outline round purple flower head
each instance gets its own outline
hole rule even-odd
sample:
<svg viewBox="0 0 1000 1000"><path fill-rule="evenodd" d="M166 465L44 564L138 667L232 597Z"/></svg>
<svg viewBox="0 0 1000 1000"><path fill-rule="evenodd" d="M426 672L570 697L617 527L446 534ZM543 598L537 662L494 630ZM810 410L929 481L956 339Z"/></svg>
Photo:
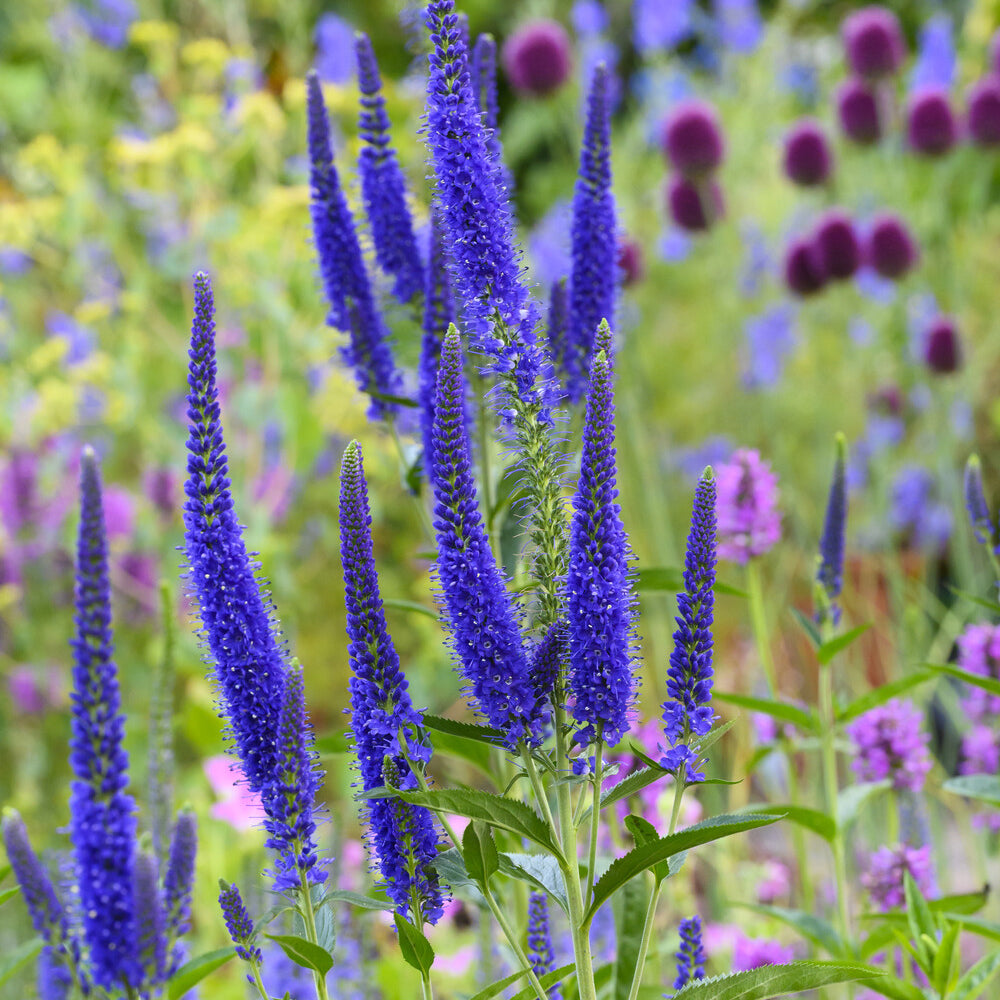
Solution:
<svg viewBox="0 0 1000 1000"><path fill-rule="evenodd" d="M924 360L930 370L939 374L949 374L957 371L961 364L961 352L958 332L954 320L945 316L938 316L930 324L925 335L924 346Z"/></svg>
<svg viewBox="0 0 1000 1000"><path fill-rule="evenodd" d="M902 907L905 901L904 880L906 871L910 873L924 896L934 895L935 887L930 846L917 848L901 845L895 848L882 847L869 858L869 871L862 875L862 882L877 908L883 912Z"/></svg>
<svg viewBox="0 0 1000 1000"><path fill-rule="evenodd" d="M783 266L785 282L790 291L797 296L804 297L822 290L827 281L827 277L812 241L807 239L798 239L791 243L786 252Z"/></svg>
<svg viewBox="0 0 1000 1000"><path fill-rule="evenodd" d="M833 163L829 141L824 130L819 123L811 119L806 119L797 123L785 138L783 165L786 174L794 183L804 186L814 186L824 184L830 176Z"/></svg>
<svg viewBox="0 0 1000 1000"><path fill-rule="evenodd" d="M912 97L907 108L907 132L909 145L918 153L930 156L942 155L950 150L958 139L958 124L945 91L935 88L928 88L920 91Z"/></svg>
<svg viewBox="0 0 1000 1000"><path fill-rule="evenodd" d="M846 731L855 746L855 754L852 764L853 770L860 781L880 781L890 778L894 788L920 792L932 764L928 752L928 736L922 729L923 715L912 703L893 699L865 713L847 727Z"/></svg>
<svg viewBox="0 0 1000 1000"><path fill-rule="evenodd" d="M963 736L959 772L966 775L973 774L982 774L995 775L1000 769L1000 747L997 743L997 735L989 725L976 724Z"/></svg>
<svg viewBox="0 0 1000 1000"><path fill-rule="evenodd" d="M617 264L620 272L623 286L628 287L641 280L645 272L645 265L642 247L635 239L624 237L619 240L618 247Z"/></svg>
<svg viewBox="0 0 1000 1000"><path fill-rule="evenodd" d="M866 78L876 78L890 75L896 72L906 55L906 48L899 22L894 13L881 6L870 6L854 12L845 19L842 26L842 34L847 60L854 72Z"/></svg>
<svg viewBox="0 0 1000 1000"><path fill-rule="evenodd" d="M844 280L853 276L860 266L862 257L861 246L852 220L843 211L831 210L820 219L815 229L814 242L816 254L821 268L828 277L835 280Z"/></svg>
<svg viewBox="0 0 1000 1000"><path fill-rule="evenodd" d="M696 182L681 176L670 178L667 188L667 205L670 216L678 227L689 232L703 232L710 228L715 221L724 214L724 204L721 188L715 180Z"/></svg>
<svg viewBox="0 0 1000 1000"><path fill-rule="evenodd" d="M894 280L900 279L914 267L918 258L917 246L905 223L895 215L883 214L876 217L869 233L866 250L867 260L879 275Z"/></svg>
<svg viewBox="0 0 1000 1000"><path fill-rule="evenodd" d="M967 672L1000 680L1000 626L984 624L969 625L957 640L959 652L958 666ZM981 688L969 686L962 700L962 711L974 722L983 722L996 717L1000 712L1000 696L993 695Z"/></svg>
<svg viewBox="0 0 1000 1000"><path fill-rule="evenodd" d="M836 97L839 122L842 130L847 137L858 144L867 145L876 143L881 139L883 131L881 118L876 94L868 84L860 79L853 78L844 82L838 89Z"/></svg>
<svg viewBox="0 0 1000 1000"><path fill-rule="evenodd" d="M724 154L723 137L716 112L710 104L696 100L687 100L678 104L666 121L662 139L663 150L670 164L679 172L687 177L699 177L713 172L721 165Z"/></svg>
<svg viewBox="0 0 1000 1000"><path fill-rule="evenodd" d="M992 75L984 78L973 85L968 94L967 107L967 121L969 134L973 142L980 147L990 148L1000 145L1000 79Z"/></svg>
<svg viewBox="0 0 1000 1000"><path fill-rule="evenodd" d="M572 64L570 40L564 28L557 22L550 20L537 20L525 24L507 39L502 48L501 59L510 82L516 90L535 95L545 95L559 88L569 77Z"/></svg>
<svg viewBox="0 0 1000 1000"><path fill-rule="evenodd" d="M730 460L717 469L718 556L744 565L753 557L766 553L781 537L781 518L777 506L778 494L777 477L755 449L738 449Z"/></svg>

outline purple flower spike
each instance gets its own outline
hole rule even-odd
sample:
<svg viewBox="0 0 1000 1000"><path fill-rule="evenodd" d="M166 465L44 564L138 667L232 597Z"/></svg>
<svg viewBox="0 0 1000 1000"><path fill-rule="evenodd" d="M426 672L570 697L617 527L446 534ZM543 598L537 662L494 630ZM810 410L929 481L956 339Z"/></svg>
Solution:
<svg viewBox="0 0 1000 1000"><path fill-rule="evenodd" d="M501 56L505 71L514 89L524 93L539 96L549 94L563 85L569 77L572 66L571 44L565 29L557 22L549 20L538 20L523 25L503 44Z"/></svg>
<svg viewBox="0 0 1000 1000"><path fill-rule="evenodd" d="M360 446L353 441L345 451L342 468L339 520L347 612L348 653L351 665L351 725L362 790L367 791L385 786L386 765L391 765L395 788L415 788L417 783L408 761L428 762L431 750L422 733L422 715L413 707L395 647L387 628L374 559L368 495ZM443 913L441 887L432 865L437 853L438 838L430 811L389 798L364 800L369 838L386 890L401 914L435 923ZM416 894L422 913L411 913Z"/></svg>
<svg viewBox="0 0 1000 1000"><path fill-rule="evenodd" d="M896 72L906 55L906 48L899 22L894 13L882 6L870 6L857 11L848 16L843 23L842 30L847 59L853 71L862 77L877 78L890 75Z"/></svg>
<svg viewBox="0 0 1000 1000"><path fill-rule="evenodd" d="M875 906L883 912L903 907L905 901L904 876L908 871L925 897L934 895L935 885L930 846L915 848L902 844L894 849L887 846L880 848L870 857L868 871L862 874L862 883L869 893Z"/></svg>
<svg viewBox="0 0 1000 1000"><path fill-rule="evenodd" d="M406 182L395 151L391 144L390 123L386 113L380 74L373 49L367 35L358 33L355 45L357 57L361 107L359 134L364 144L360 150L358 166L362 195L370 223L377 261L382 269L394 278L394 294L401 303L408 303L423 291L424 277L407 198Z"/></svg>
<svg viewBox="0 0 1000 1000"><path fill-rule="evenodd" d="M489 369L497 375L513 374L520 397L534 402L542 360L534 337L535 313L521 273L521 258L515 244L511 211L496 165L490 153L486 132L472 91L465 48L454 9L454 0L429 0L426 17L434 50L430 58L426 128L437 184L437 204L457 295L464 304L463 319L472 332L473 349L490 357Z"/></svg>
<svg viewBox="0 0 1000 1000"><path fill-rule="evenodd" d="M570 283L569 321L567 348L564 363L567 373L567 392L574 405L582 398L587 389L587 365L593 353L594 336L602 319L612 324L615 304L617 243L615 208L611 187L609 71L603 63L595 71L588 100L587 118L573 202L572 240L572 273Z"/></svg>
<svg viewBox="0 0 1000 1000"><path fill-rule="evenodd" d="M431 473L435 499L434 524L438 547L437 570L455 651L474 703L490 725L503 732L510 747L538 741L545 718L534 691L520 631L519 614L506 589L504 576L495 561L479 510L465 417L461 343L457 329L453 325L445 338L440 360L434 422L434 463Z"/></svg>
<svg viewBox="0 0 1000 1000"><path fill-rule="evenodd" d="M320 271L330 308L330 324L349 332L349 342L341 350L344 363L354 370L357 386L372 397L368 413L373 420L394 413L397 406L380 397L400 395L401 379L394 363L384 321L377 308L352 216L340 183L333 157L329 121L318 76L311 71L307 76L308 142L311 171L311 215Z"/></svg>
<svg viewBox="0 0 1000 1000"><path fill-rule="evenodd" d="M845 280L853 276L862 263L862 249L852 220L843 212L831 209L817 224L814 236L814 245L820 267L825 275L834 280Z"/></svg>
<svg viewBox="0 0 1000 1000"><path fill-rule="evenodd" d="M236 947L236 954L245 961L260 963L262 956L260 951L251 941L253 934L253 922L236 885L226 883L220 880L220 889L219 902L230 937Z"/></svg>
<svg viewBox="0 0 1000 1000"><path fill-rule="evenodd" d="M980 624L968 626L958 639L959 656L958 665L962 670L1000 681L1000 626ZM961 702L963 712L975 723L990 721L1000 713L1000 697L979 687L969 685Z"/></svg>
<svg viewBox="0 0 1000 1000"><path fill-rule="evenodd" d="M862 145L870 145L876 143L882 138L883 128L877 97L873 89L864 81L857 79L850 79L841 85L837 92L838 118L843 132L851 140Z"/></svg>
<svg viewBox="0 0 1000 1000"><path fill-rule="evenodd" d="M108 560L98 467L94 452L88 448L83 452L81 468L81 519L77 552L76 605L76 637L72 644L74 653L72 727L70 761L75 777L72 783L70 810L82 925L94 982L108 991L137 986L143 978L137 959L137 933L133 889L133 874L136 828L134 799L126 793L128 758L123 746L124 728L116 666L113 661Z"/></svg>
<svg viewBox="0 0 1000 1000"><path fill-rule="evenodd" d="M176 943L189 929L197 844L197 822L194 812L182 809L177 818L172 837L163 888L167 938ZM172 954L168 956L167 976L173 975L183 960L183 948L175 943Z"/></svg>
<svg viewBox="0 0 1000 1000"><path fill-rule="evenodd" d="M924 342L924 359L927 366L932 372L939 374L952 374L961 367L962 359L958 330L954 320L945 316L938 316L931 323L926 332Z"/></svg>
<svg viewBox="0 0 1000 1000"><path fill-rule="evenodd" d="M796 124L785 139L783 163L786 175L795 183L804 186L815 186L824 184L829 178L832 170L833 162L829 141L822 126L814 120L806 119Z"/></svg>
<svg viewBox="0 0 1000 1000"><path fill-rule="evenodd" d="M792 242L787 249L784 261L784 271L785 283L791 292L800 297L806 297L821 291L827 283L827 276L819 259L815 246L811 240L800 239Z"/></svg>
<svg viewBox="0 0 1000 1000"><path fill-rule="evenodd" d="M856 748L852 768L860 781L880 781L890 778L894 788L920 792L932 765L928 752L928 735L922 731L923 715L912 703L894 699L865 713L847 727L846 731Z"/></svg>
<svg viewBox="0 0 1000 1000"><path fill-rule="evenodd" d="M929 156L938 156L946 153L956 144L958 137L958 124L945 91L933 88L929 88L919 92L912 97L907 108L907 135L910 146L918 153Z"/></svg>
<svg viewBox="0 0 1000 1000"><path fill-rule="evenodd" d="M916 264L919 256L917 246L906 224L896 216L885 214L875 217L868 239L866 256L868 261L878 274L892 280L898 280L905 276Z"/></svg>
<svg viewBox="0 0 1000 1000"><path fill-rule="evenodd" d="M756 450L738 449L730 460L719 467L717 475L718 557L743 564L769 550L781 538L781 521L777 506L778 494L777 477Z"/></svg>
<svg viewBox="0 0 1000 1000"><path fill-rule="evenodd" d="M715 719L711 706L713 639L712 633L716 558L716 482L710 467L700 478L695 494L690 532L688 536L684 575L685 589L678 596L677 628L674 633L674 646L667 674L667 691L670 699L662 705L665 737L669 746L660 762L663 767L675 772L677 779L695 782L704 780L705 774L699 770L699 755L687 743L691 736L705 736Z"/></svg>
<svg viewBox="0 0 1000 1000"><path fill-rule="evenodd" d="M159 890L156 858L151 853L143 851L135 858L135 881L134 888L137 935L137 951L136 956L146 984L161 983L166 970L167 952L166 923L162 899Z"/></svg>
<svg viewBox="0 0 1000 1000"><path fill-rule="evenodd" d="M723 161L724 147L721 129L715 109L707 103L696 100L687 100L679 104L670 115L665 125L663 136L663 150L668 160L675 170L689 178L703 177L717 170Z"/></svg>
<svg viewBox="0 0 1000 1000"><path fill-rule="evenodd" d="M977 541L995 547L996 542L992 519L984 490L981 464L978 455L971 455L967 462L964 479L964 493L966 506L971 524Z"/></svg>
<svg viewBox="0 0 1000 1000"><path fill-rule="evenodd" d="M973 85L969 92L967 102L967 120L969 134L975 144L983 148L993 148L1000 145L1000 79L992 75L984 78Z"/></svg>
<svg viewBox="0 0 1000 1000"><path fill-rule="evenodd" d="M546 323L550 356L556 370L565 369L564 361L568 345L569 299L566 278L553 282L550 292Z"/></svg>
<svg viewBox="0 0 1000 1000"><path fill-rule="evenodd" d="M680 947L676 957L677 975L673 985L673 989L681 989L690 982L705 979L706 956L702 943L702 930L700 917L695 916L691 918L682 920L679 925Z"/></svg>
<svg viewBox="0 0 1000 1000"><path fill-rule="evenodd" d="M513 177L504 165L503 149L499 128L499 107L496 68L496 44L492 35L482 34L477 37L470 61L470 74L475 102L483 116L486 144L503 189L509 194L513 189Z"/></svg>
<svg viewBox="0 0 1000 1000"><path fill-rule="evenodd" d="M842 589L845 548L845 538L848 501L846 483L846 439L839 433L836 440L836 459L828 499L823 531L820 543L820 555L817 581L821 590L821 606L817 612L817 617L821 622L828 616L834 625L839 623L841 611L838 601Z"/></svg>
<svg viewBox="0 0 1000 1000"><path fill-rule="evenodd" d="M675 176L669 181L667 192L668 209L671 217L678 227L689 232L702 232L708 230L724 213L724 204L721 188L714 179L694 181L682 176Z"/></svg>
<svg viewBox="0 0 1000 1000"><path fill-rule="evenodd" d="M633 651L631 647L633 628L633 598L629 580L628 562L631 553L618 502L612 369L604 347L610 338L610 329L603 321L598 336L598 352L592 363L583 438L583 452L570 532L569 565L566 583L570 690L575 697L574 718L581 728L574 739L584 746L601 739L613 747L627 731L635 686Z"/></svg>
<svg viewBox="0 0 1000 1000"><path fill-rule="evenodd" d="M549 922L547 896L543 893L532 892L529 897L527 934L528 958L533 972L540 977L552 972L556 968L554 951ZM561 982L548 988L547 995L550 1000L562 1000Z"/></svg>

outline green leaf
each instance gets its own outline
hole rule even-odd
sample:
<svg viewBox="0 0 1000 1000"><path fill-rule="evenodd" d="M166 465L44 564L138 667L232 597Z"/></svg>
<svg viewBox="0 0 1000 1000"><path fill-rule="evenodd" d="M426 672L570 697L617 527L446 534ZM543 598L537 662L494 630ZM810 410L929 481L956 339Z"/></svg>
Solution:
<svg viewBox="0 0 1000 1000"><path fill-rule="evenodd" d="M874 983L883 973L871 967L854 963L801 961L779 966L764 966L753 970L718 976L691 983L673 996L674 1000L767 1000L839 983L863 981L874 988Z"/></svg>
<svg viewBox="0 0 1000 1000"><path fill-rule="evenodd" d="M600 906L622 885L637 875L676 854L721 838L770 824L779 820L781 816L757 815L722 815L699 823L671 835L637 847L615 860L594 887L594 899L584 921L588 923Z"/></svg>
<svg viewBox="0 0 1000 1000"><path fill-rule="evenodd" d="M395 904L386 898L382 899L345 890L333 890L326 893L322 898L321 903L344 902L358 908L368 910L391 911L395 909Z"/></svg>
<svg viewBox="0 0 1000 1000"><path fill-rule="evenodd" d="M332 967L333 959L327 951L318 945L304 938L292 935L276 935L267 934L263 936L278 944L290 960L302 967L312 970L321 976L325 976Z"/></svg>
<svg viewBox="0 0 1000 1000"><path fill-rule="evenodd" d="M755 803L743 808L742 813L781 812L786 819L815 833L831 843L836 836L837 828L835 821L824 812L800 806L789 804L771 804Z"/></svg>
<svg viewBox="0 0 1000 1000"><path fill-rule="evenodd" d="M871 623L864 623L823 643L816 652L817 659L821 664L826 665L841 652L848 647L871 627Z"/></svg>
<svg viewBox="0 0 1000 1000"><path fill-rule="evenodd" d="M943 786L944 790L965 797L987 802L993 805L1000 805L1000 776L995 775L978 774L961 776L947 780Z"/></svg>
<svg viewBox="0 0 1000 1000"><path fill-rule="evenodd" d="M903 885L906 904L905 911L912 941L920 947L919 943L923 935L927 935L932 941L936 941L937 929L937 924L911 872L907 868L903 874Z"/></svg>
<svg viewBox="0 0 1000 1000"><path fill-rule="evenodd" d="M551 973L539 977L539 981L545 991L569 978L575 979L575 965L565 965ZM529 985L513 996L512 1000L536 1000L537 996L533 987Z"/></svg>
<svg viewBox="0 0 1000 1000"><path fill-rule="evenodd" d="M499 868L499 860L491 829L481 821L474 821L465 828L462 840L462 852L467 870L471 878L481 886L486 886L490 878Z"/></svg>
<svg viewBox="0 0 1000 1000"><path fill-rule="evenodd" d="M485 900L479 892L477 884L468 873L462 856L457 849L452 848L438 854L434 861L434 866L441 878L452 888L469 888L478 900L485 904Z"/></svg>
<svg viewBox="0 0 1000 1000"><path fill-rule="evenodd" d="M841 831L846 831L856 818L861 807L873 796L890 788L891 784L889 778L878 782L870 782L847 786L839 792L836 807L836 823Z"/></svg>
<svg viewBox="0 0 1000 1000"><path fill-rule="evenodd" d="M429 808L437 812L450 813L484 821L492 826L506 830L534 841L554 855L561 857L561 853L547 824L528 806L518 801L472 789L433 789L428 791L398 792L387 791L389 795L395 794L404 801Z"/></svg>
<svg viewBox="0 0 1000 1000"><path fill-rule="evenodd" d="M959 924L951 924L944 933L937 947L937 951L934 958L932 982L942 996L947 996L949 992L949 987L957 977L960 957L960 950L956 947L961 928Z"/></svg>
<svg viewBox="0 0 1000 1000"><path fill-rule="evenodd" d="M814 648L818 649L822 644L822 638L817 625L814 620L795 607L791 607L790 610L793 616L813 644Z"/></svg>
<svg viewBox="0 0 1000 1000"><path fill-rule="evenodd" d="M402 955L407 964L424 975L428 973L433 964L435 956L431 944L420 930L396 912L394 919L398 934L399 943Z"/></svg>
<svg viewBox="0 0 1000 1000"><path fill-rule="evenodd" d="M516 854L500 853L499 858L500 871L505 874L525 881L551 896L564 911L569 912L569 906L562 872L556 859L546 854Z"/></svg>
<svg viewBox="0 0 1000 1000"><path fill-rule="evenodd" d="M949 589L955 594L979 606L986 608L995 613L1000 613L1000 603L992 601L959 589L949 585Z"/></svg>
<svg viewBox="0 0 1000 1000"><path fill-rule="evenodd" d="M490 748L482 742L455 736L449 733L439 732L433 735L432 741L435 755L443 754L464 761L475 768L486 777L493 779L493 774Z"/></svg>
<svg viewBox="0 0 1000 1000"><path fill-rule="evenodd" d="M639 962L646 913L652 888L643 880L633 880L625 885L616 900L614 908L616 949L613 984L610 1000L629 1000L629 990Z"/></svg>
<svg viewBox="0 0 1000 1000"><path fill-rule="evenodd" d="M6 952L0 960L0 986L12 977L19 971L33 961L41 952L44 945L42 938L36 938Z"/></svg>
<svg viewBox="0 0 1000 1000"><path fill-rule="evenodd" d="M659 838L659 833L651 823L642 817L630 813L624 820L624 824L638 847L656 842ZM660 883L676 872L671 865L672 858L666 861L662 861L654 865L652 869L656 882ZM686 851L677 857L686 857Z"/></svg>
<svg viewBox="0 0 1000 1000"><path fill-rule="evenodd" d="M819 722L815 715L809 711L787 703L775 700L755 697L733 693L714 691L713 698L727 704L731 704L748 710L761 713L791 724L803 731L815 735L820 735Z"/></svg>
<svg viewBox="0 0 1000 1000"><path fill-rule="evenodd" d="M835 958L845 953L845 948L837 932L829 922L805 911L761 904L754 904L735 902L730 905L756 912L780 921L795 930L803 937L825 950Z"/></svg>
<svg viewBox="0 0 1000 1000"><path fill-rule="evenodd" d="M700 739L696 737L689 741L692 745L696 746L700 755L706 751L732 728L736 723L737 719L732 719L719 726L715 726L710 732Z"/></svg>
<svg viewBox="0 0 1000 1000"><path fill-rule="evenodd" d="M424 727L436 733L444 733L467 740L477 741L492 746L505 746L506 735L498 729L466 722L425 714L423 720Z"/></svg>
<svg viewBox="0 0 1000 1000"><path fill-rule="evenodd" d="M928 905L933 912L946 912L967 915L975 914L985 906L988 900L990 891L988 885L976 892L958 894L941 897L928 901Z"/></svg>
<svg viewBox="0 0 1000 1000"><path fill-rule="evenodd" d="M954 913L944 913L945 917L960 924L965 929L980 936L996 941L1000 941L1000 924L977 917Z"/></svg>
<svg viewBox="0 0 1000 1000"><path fill-rule="evenodd" d="M866 987L892 1000L926 1000L926 994L918 987L892 976L887 975L866 983Z"/></svg>
<svg viewBox="0 0 1000 1000"><path fill-rule="evenodd" d="M990 676L985 676L964 670L951 664L925 664L926 668L930 671L951 676L966 683L983 689L996 696L1000 696L1000 681Z"/></svg>
<svg viewBox="0 0 1000 1000"><path fill-rule="evenodd" d="M949 995L949 1000L976 1000L983 992L1000 970L1000 951L994 951L976 963L961 976Z"/></svg>
<svg viewBox="0 0 1000 1000"><path fill-rule="evenodd" d="M5 864L0 867L0 884L2 884L11 874L13 870L11 864Z"/></svg>
<svg viewBox="0 0 1000 1000"><path fill-rule="evenodd" d="M643 767L631 773L625 778L618 782L602 795L600 806L602 811L608 806L624 799L628 799L649 785L667 776L668 772L659 768ZM592 814L592 807L587 807L581 817L581 824Z"/></svg>
<svg viewBox="0 0 1000 1000"><path fill-rule="evenodd" d="M179 1000L183 997L195 986L210 974L233 958L236 953L234 947L230 946L204 954L192 959L183 965L170 979L166 985L166 991L167 1000Z"/></svg>
<svg viewBox="0 0 1000 1000"><path fill-rule="evenodd" d="M405 611L422 615L436 621L440 620L440 611L414 601L402 599L384 598L382 603L384 607Z"/></svg>
<svg viewBox="0 0 1000 1000"><path fill-rule="evenodd" d="M11 899L18 895L21 891L19 886L15 886L6 890L0 891L0 906L2 906Z"/></svg>
<svg viewBox="0 0 1000 1000"><path fill-rule="evenodd" d="M930 670L921 671L882 685L854 700L837 713L837 723L846 723L900 695L925 682L933 676Z"/></svg>
<svg viewBox="0 0 1000 1000"><path fill-rule="evenodd" d="M501 994L509 987L524 978L525 973L522 969L489 986L472 996L469 1000L491 1000ZM564 978L575 973L575 965L567 964L540 978L540 982L545 987L553 986ZM517 993L512 1000L535 1000L536 996L533 987L529 986L527 990Z"/></svg>

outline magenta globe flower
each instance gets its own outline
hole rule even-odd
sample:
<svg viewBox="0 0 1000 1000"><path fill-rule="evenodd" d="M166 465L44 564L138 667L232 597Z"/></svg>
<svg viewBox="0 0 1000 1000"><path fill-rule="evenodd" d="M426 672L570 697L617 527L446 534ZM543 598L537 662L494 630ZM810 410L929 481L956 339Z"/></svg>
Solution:
<svg viewBox="0 0 1000 1000"><path fill-rule="evenodd" d="M718 556L744 565L753 557L765 554L781 537L781 517L777 507L779 493L776 475L756 450L738 449L730 460L717 469L717 480Z"/></svg>
<svg viewBox="0 0 1000 1000"><path fill-rule="evenodd" d="M961 368L961 347L957 328L953 319L945 316L938 316L932 321L925 334L924 347L924 360L930 370L938 374L950 374Z"/></svg>
<svg viewBox="0 0 1000 1000"><path fill-rule="evenodd" d="M876 144L882 137L883 131L877 97L873 89L864 81L856 78L845 81L838 89L836 97L838 117L842 131L851 140L862 145Z"/></svg>
<svg viewBox="0 0 1000 1000"><path fill-rule="evenodd" d="M949 151L956 143L958 136L958 124L945 91L935 88L928 88L920 91L911 98L907 108L907 132L909 144L916 152L929 156L939 156Z"/></svg>
<svg viewBox="0 0 1000 1000"><path fill-rule="evenodd" d="M724 158L724 141L716 112L712 106L700 100L687 100L678 104L666 121L662 141L663 150L670 164L680 173L689 178L698 178L717 170Z"/></svg>
<svg viewBox="0 0 1000 1000"><path fill-rule="evenodd" d="M820 219L815 229L814 238L815 251L822 271L832 280L846 280L855 274L862 262L862 250L853 222L843 211L831 210Z"/></svg>
<svg viewBox="0 0 1000 1000"><path fill-rule="evenodd" d="M988 148L1000 146L1000 80L996 76L990 75L975 83L969 92L967 102L967 123L969 135L977 146Z"/></svg>
<svg viewBox="0 0 1000 1000"><path fill-rule="evenodd" d="M812 241L805 239L797 239L790 244L785 255L783 268L785 283L791 292L800 297L805 297L820 291L826 285L827 277Z"/></svg>
<svg viewBox="0 0 1000 1000"><path fill-rule="evenodd" d="M794 126L785 138L783 164L786 175L795 183L804 186L816 186L825 183L828 179L832 170L833 162L829 141L821 125L813 119L805 119Z"/></svg>
<svg viewBox="0 0 1000 1000"><path fill-rule="evenodd" d="M645 273L645 262L641 245L635 239L624 237L618 241L617 265L619 269L623 286L628 287L641 280Z"/></svg>
<svg viewBox="0 0 1000 1000"><path fill-rule="evenodd" d="M906 54L906 48L899 22L895 14L882 6L870 6L854 12L845 19L842 26L842 34L847 60L854 72L863 77L875 79L896 73Z"/></svg>
<svg viewBox="0 0 1000 1000"><path fill-rule="evenodd" d="M867 260L878 274L892 280L898 280L907 274L916 264L919 256L917 246L905 223L895 215L883 214L875 218L867 240L866 253Z"/></svg>
<svg viewBox="0 0 1000 1000"><path fill-rule="evenodd" d="M724 214L724 204L721 188L715 180L696 182L685 177L677 176L670 179L667 188L667 205L670 216L678 227L690 232L703 232L710 228L714 222Z"/></svg>
<svg viewBox="0 0 1000 1000"><path fill-rule="evenodd" d="M553 92L565 83L570 74L572 66L571 42L564 28L557 22L550 20L536 20L520 26L504 43L501 53L501 61L512 86L520 92L540 96Z"/></svg>

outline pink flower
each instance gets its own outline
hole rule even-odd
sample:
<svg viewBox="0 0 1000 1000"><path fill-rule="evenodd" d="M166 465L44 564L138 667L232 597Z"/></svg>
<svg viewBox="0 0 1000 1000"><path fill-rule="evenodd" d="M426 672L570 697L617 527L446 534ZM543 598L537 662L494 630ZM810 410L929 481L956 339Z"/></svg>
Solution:
<svg viewBox="0 0 1000 1000"><path fill-rule="evenodd" d="M764 878L758 883L757 890L758 901L763 904L770 905L789 894L791 887L791 878L788 866L781 862L772 860L766 863Z"/></svg>
<svg viewBox="0 0 1000 1000"><path fill-rule="evenodd" d="M477 950L475 945L470 944L463 947L450 955L436 955L434 965L435 971L454 976L464 975L471 967L476 958Z"/></svg>
<svg viewBox="0 0 1000 1000"><path fill-rule="evenodd" d="M63 697L58 672L55 667L49 667L43 674L36 668L27 664L20 664L13 667L7 678L8 693L15 708L20 714L40 714L59 703Z"/></svg>
<svg viewBox="0 0 1000 1000"><path fill-rule="evenodd" d="M107 534L109 541L118 538L127 538L132 535L135 524L135 502L131 494L121 488L110 486L104 490L103 502Z"/></svg>
<svg viewBox="0 0 1000 1000"><path fill-rule="evenodd" d="M777 507L778 496L777 477L756 450L740 449L733 455L732 459L719 467L716 474L717 489L718 553L721 558L744 564L752 557L766 553L781 537L781 517Z"/></svg>
<svg viewBox="0 0 1000 1000"><path fill-rule="evenodd" d="M213 804L210 811L212 816L228 824L238 831L247 831L258 827L263 817L263 811L259 796L251 791L238 777L238 773L230 758L224 755L218 755L206 759L203 764L203 769L219 801Z"/></svg>
<svg viewBox="0 0 1000 1000"><path fill-rule="evenodd" d="M340 862L338 868L338 888L349 891L359 891L362 887L362 873L367 867L367 861L365 847L361 841L354 839L349 839L344 841L340 851Z"/></svg>

